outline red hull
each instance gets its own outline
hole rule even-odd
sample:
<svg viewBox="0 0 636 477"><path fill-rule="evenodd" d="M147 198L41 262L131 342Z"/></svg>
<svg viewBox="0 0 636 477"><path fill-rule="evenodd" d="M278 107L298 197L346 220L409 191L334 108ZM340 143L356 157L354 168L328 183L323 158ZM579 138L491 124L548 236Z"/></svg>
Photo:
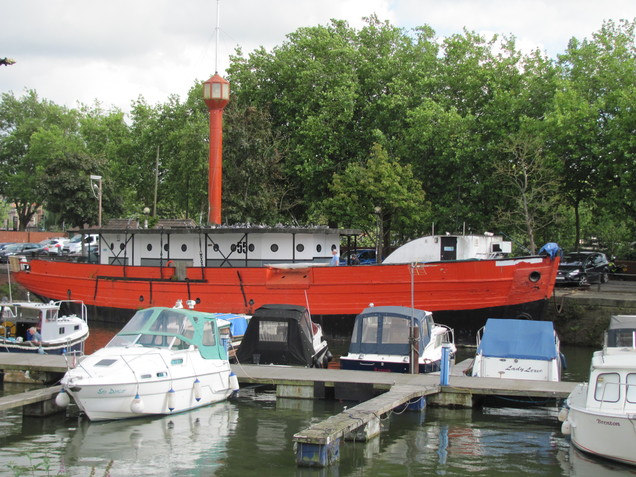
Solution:
<svg viewBox="0 0 636 477"><path fill-rule="evenodd" d="M15 279L24 287L37 295L51 299L74 299L98 307L131 310L152 306L173 306L177 300L197 299L197 310L216 312L251 313L262 304L281 303L307 306L313 315L355 315L371 304L412 306L429 311L468 310L514 307L528 303L544 302L552 296L559 261L545 256L511 259L454 261L422 264L413 269L408 264L365 266L319 267L293 269L263 268L188 268L186 281L175 280L173 268L145 267L128 267L41 260L31 260L26 270L15 273Z"/></svg>

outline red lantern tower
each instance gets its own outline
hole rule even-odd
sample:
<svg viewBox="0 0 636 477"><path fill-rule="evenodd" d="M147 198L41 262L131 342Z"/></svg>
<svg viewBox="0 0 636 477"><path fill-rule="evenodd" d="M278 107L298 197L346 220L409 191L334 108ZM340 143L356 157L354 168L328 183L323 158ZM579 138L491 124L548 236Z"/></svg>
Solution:
<svg viewBox="0 0 636 477"><path fill-rule="evenodd" d="M222 182L222 137L223 111L229 102L230 90L229 82L224 79L217 72L215 75L203 83L203 98L208 108L210 115L210 136L209 159L209 181L208 185L209 203L209 207L208 224L221 224Z"/></svg>

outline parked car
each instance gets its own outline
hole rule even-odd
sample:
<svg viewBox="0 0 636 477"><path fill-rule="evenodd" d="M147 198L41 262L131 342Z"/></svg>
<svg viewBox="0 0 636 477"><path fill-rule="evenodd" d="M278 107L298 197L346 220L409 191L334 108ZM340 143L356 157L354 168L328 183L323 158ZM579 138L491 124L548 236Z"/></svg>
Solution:
<svg viewBox="0 0 636 477"><path fill-rule="evenodd" d="M86 249L91 244L96 244L98 239L98 235L91 235L85 236L80 234L73 237L63 246L62 251L63 255L76 255L82 253L82 238L84 237L84 245Z"/></svg>
<svg viewBox="0 0 636 477"><path fill-rule="evenodd" d="M591 283L606 283L609 279L609 262L605 254L600 252L572 252L564 255L561 260L557 274L556 283L561 285L570 284L581 286L587 286Z"/></svg>
<svg viewBox="0 0 636 477"><path fill-rule="evenodd" d="M15 243L9 245L0 251L0 263L7 263L9 256L14 255L27 255L31 256L43 253L43 248L40 244L34 243Z"/></svg>
<svg viewBox="0 0 636 477"><path fill-rule="evenodd" d="M350 264L354 265L363 264L376 264L376 249L358 249L344 252L340 259L340 265L346 265ZM348 262L349 256L351 259L349 264Z"/></svg>
<svg viewBox="0 0 636 477"><path fill-rule="evenodd" d="M44 249L44 253L51 255L61 255L63 246L69 241L67 238L59 237L61 238L54 238L46 239L40 242L40 244Z"/></svg>

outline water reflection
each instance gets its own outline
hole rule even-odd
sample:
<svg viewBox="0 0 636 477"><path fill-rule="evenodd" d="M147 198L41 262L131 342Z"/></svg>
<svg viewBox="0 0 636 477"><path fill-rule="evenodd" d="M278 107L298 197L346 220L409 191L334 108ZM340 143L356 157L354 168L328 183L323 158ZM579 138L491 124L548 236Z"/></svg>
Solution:
<svg viewBox="0 0 636 477"><path fill-rule="evenodd" d="M235 405L229 402L225 402L173 416L104 422L91 422L86 419L78 419L76 428L59 429L56 434L59 439L68 441L63 456L64 464L81 474L82 469L104 469L112 462L114 475L119 475L124 468L129 475L173 475L187 473L196 469L206 475L214 475L216 470L227 458L226 445L228 437L236 426L238 418L238 411Z"/></svg>
<svg viewBox="0 0 636 477"><path fill-rule="evenodd" d="M356 403L313 400L277 399L273 391L244 387L238 400L218 404L175 416L97 423L75 417L23 418L18 411L0 412L0 463L26 465L50 461L50 475L62 474L72 476L102 475L112 460L111 477L124 475L248 477L252 476L341 477L425 475L434 474L449 476L475 475L480 476L529 474L577 476L611 476L636 475L636 469L596 459L571 449L569 442L560 432L556 408L522 408L444 409L428 408L422 413L395 413L382 421L382 434L368 442L343 442L340 448L340 463L326 469L297 468L294 461L293 435ZM591 351L583 348L579 364L568 355L570 373L587 373ZM5 392L13 394L27 389L5 384Z"/></svg>

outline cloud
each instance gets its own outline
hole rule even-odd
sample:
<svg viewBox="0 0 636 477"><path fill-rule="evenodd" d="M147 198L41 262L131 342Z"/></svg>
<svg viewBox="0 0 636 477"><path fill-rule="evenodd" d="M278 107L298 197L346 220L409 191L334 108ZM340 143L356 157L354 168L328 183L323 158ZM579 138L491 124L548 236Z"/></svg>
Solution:
<svg viewBox="0 0 636 477"><path fill-rule="evenodd" d="M35 89L40 96L68 106L100 100L105 106L115 105L125 110L141 95L151 104L166 101L170 93L184 96L196 80L205 80L215 71L217 3L213 0L188 0L181 2L170 0L24 0L3 3L3 26L0 30L0 57L16 58L16 65L0 67L0 91L20 94L26 89ZM462 32L463 28L490 36L494 33L517 37L517 46L526 51L539 47L552 56L564 51L571 37L588 38L601 27L604 19L636 18L636 2L625 0L588 1L553 0L279 0L268 2L260 0L223 0L220 5L219 69L222 73L237 46L247 53L261 46L269 50L284 42L287 35L302 27L325 25L332 19L345 20L356 29L363 25L362 18L375 14L382 20L407 29L428 24L442 37Z"/></svg>

